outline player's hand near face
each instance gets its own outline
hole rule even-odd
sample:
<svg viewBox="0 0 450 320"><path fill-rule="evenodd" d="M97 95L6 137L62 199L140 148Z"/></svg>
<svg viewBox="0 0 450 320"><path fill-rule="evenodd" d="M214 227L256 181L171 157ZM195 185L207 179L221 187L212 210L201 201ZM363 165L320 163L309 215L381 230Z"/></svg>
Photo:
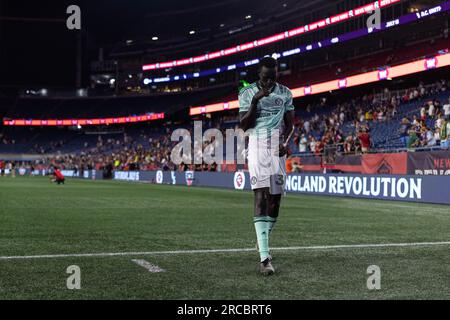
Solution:
<svg viewBox="0 0 450 320"><path fill-rule="evenodd" d="M267 89L263 87L263 88L258 91L253 97L251 103L250 109L246 112L244 112L240 113L240 127L245 131L255 126L257 109L257 106L259 102L262 98L267 97L270 95L270 90Z"/></svg>
<svg viewBox="0 0 450 320"><path fill-rule="evenodd" d="M270 95L270 91L266 88L262 88L261 90L254 95L253 99L255 102L259 102L262 98L267 97Z"/></svg>

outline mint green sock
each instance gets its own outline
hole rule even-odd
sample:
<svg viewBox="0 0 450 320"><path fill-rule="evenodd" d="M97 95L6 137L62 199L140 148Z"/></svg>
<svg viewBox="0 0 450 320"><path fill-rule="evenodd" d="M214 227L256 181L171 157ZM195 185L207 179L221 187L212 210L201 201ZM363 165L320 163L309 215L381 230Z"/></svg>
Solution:
<svg viewBox="0 0 450 320"><path fill-rule="evenodd" d="M261 261L262 262L268 258L269 256L269 226L268 217L264 216L259 216L261 217L256 217L254 218L254 222L257 238L259 250Z"/></svg>
<svg viewBox="0 0 450 320"><path fill-rule="evenodd" d="M277 218L274 218L269 216L268 218L267 216L269 223L268 221L269 225L269 235L271 234L274 228L277 221Z"/></svg>

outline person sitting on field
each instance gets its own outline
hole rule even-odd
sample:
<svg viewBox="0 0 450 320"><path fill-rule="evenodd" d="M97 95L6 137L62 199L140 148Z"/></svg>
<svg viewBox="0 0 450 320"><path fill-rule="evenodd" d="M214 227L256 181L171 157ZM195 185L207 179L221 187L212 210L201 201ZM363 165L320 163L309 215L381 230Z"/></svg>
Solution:
<svg viewBox="0 0 450 320"><path fill-rule="evenodd" d="M65 184L65 178L63 174L61 172L56 166L54 169L53 176L54 174L54 179L52 179L52 182L54 182L58 184L58 185L63 184Z"/></svg>

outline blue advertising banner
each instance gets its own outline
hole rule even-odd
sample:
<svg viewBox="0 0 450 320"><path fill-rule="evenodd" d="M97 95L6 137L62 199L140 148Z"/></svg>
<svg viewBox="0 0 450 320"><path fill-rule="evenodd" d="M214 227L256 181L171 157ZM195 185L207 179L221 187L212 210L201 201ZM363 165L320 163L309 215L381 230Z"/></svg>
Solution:
<svg viewBox="0 0 450 320"><path fill-rule="evenodd" d="M292 193L335 196L417 202L444 204L450 204L450 180L449 176L419 176L397 175L369 175L347 174L291 174L286 177L285 192ZM158 171L154 172L115 172L114 176L115 180L137 181L161 184L226 188L240 190L250 190L250 178L247 172L226 173L206 172L169 172Z"/></svg>

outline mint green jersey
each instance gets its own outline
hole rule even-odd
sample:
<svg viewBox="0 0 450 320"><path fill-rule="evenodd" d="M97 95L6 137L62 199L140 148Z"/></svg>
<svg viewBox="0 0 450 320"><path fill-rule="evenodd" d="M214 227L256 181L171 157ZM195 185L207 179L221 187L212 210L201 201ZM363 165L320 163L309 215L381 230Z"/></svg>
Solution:
<svg viewBox="0 0 450 320"><path fill-rule="evenodd" d="M256 125L250 132L250 134L259 136L268 134L270 137L275 130L279 130L280 134L284 124L284 117L285 113L294 110L292 93L288 88L278 83L276 83L275 87L268 97L263 97L258 103L257 108ZM260 90L257 85L257 83L254 83L242 89L239 94L239 105L240 107L239 112L247 112L250 108L253 97Z"/></svg>

